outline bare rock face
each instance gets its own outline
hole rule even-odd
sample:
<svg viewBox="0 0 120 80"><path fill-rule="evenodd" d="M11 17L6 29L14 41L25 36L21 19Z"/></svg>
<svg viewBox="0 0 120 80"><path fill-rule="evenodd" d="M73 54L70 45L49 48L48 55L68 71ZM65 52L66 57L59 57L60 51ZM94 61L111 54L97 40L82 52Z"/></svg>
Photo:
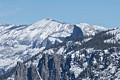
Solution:
<svg viewBox="0 0 120 80"><path fill-rule="evenodd" d="M39 61L38 68L39 68L39 72L43 80L60 80L60 64L61 64L59 55L53 55L55 56L46 54L44 55L43 56Z"/></svg>
<svg viewBox="0 0 120 80"><path fill-rule="evenodd" d="M28 80L41 80L41 78L37 69L35 66L31 65L28 69L27 72L27 76Z"/></svg>
<svg viewBox="0 0 120 80"><path fill-rule="evenodd" d="M74 76L73 73L71 73L69 69L70 69L71 65L70 66L71 57L69 54L65 60L62 55L57 54L53 55L48 54L44 54L40 60L39 58L39 62L37 66L38 67L34 66L31 62L30 66L28 66L25 64L18 62L17 67L16 65L16 70L14 74L15 78L15 80L74 80Z"/></svg>
<svg viewBox="0 0 120 80"><path fill-rule="evenodd" d="M30 62L30 66L27 65L23 63L19 62L17 64L16 69L14 75L15 76L14 79L17 80L60 80L60 67L61 61L60 63L59 55L53 55L55 56L46 54L44 55L43 55L41 59L40 59L37 67L35 66L31 63Z"/></svg>
<svg viewBox="0 0 120 80"><path fill-rule="evenodd" d="M18 61L15 73L15 80L27 80L27 68L23 63L19 62Z"/></svg>
<svg viewBox="0 0 120 80"><path fill-rule="evenodd" d="M32 65L29 67L22 63L18 62L17 67L16 65L16 70L14 76L15 74L15 80L41 80L41 78L37 69L34 65Z"/></svg>

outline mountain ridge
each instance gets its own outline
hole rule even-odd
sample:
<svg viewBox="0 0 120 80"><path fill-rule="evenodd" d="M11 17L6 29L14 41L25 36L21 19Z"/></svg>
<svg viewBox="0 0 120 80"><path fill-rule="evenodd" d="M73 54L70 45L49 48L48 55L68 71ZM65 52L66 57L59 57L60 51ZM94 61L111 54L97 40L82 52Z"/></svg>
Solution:
<svg viewBox="0 0 120 80"><path fill-rule="evenodd" d="M18 70L14 70L18 73L13 73L14 78L11 77L13 76L8 76L13 80L19 79L18 80L22 79L24 80L27 75L26 74L28 72L21 72L19 71L25 69L25 71L28 71L33 69L30 68L36 69L40 69L41 71L41 68L48 72L46 73L36 70L35 75L33 71L29 74L28 80L32 77L34 78L33 79L37 80L41 79L46 80L50 79L51 80L59 78L57 79L59 80L60 78L60 73L63 78L68 79L67 77L69 77L74 80L75 79L80 78L81 80L81 76L80 72L84 74L84 69L80 68L81 64L77 63L79 65L73 64L76 61L73 61L74 57L75 57L74 52L78 55L75 51L83 51L84 57L89 60L88 55L90 58L90 55L86 53L85 54L86 50L89 54L90 47L92 51L93 52L97 51L100 52L96 49L101 49L101 54L105 50L113 49L113 51L116 51L116 48L119 48L120 42L120 36L119 38L120 33L120 29L109 29L98 26L92 26L88 24L85 23L72 25L73 24L64 23L54 20L50 18L46 18L39 21L30 25L10 25L6 28L3 27L5 26L1 26L0 33L0 75L4 75L7 74L7 70L8 71L17 65L18 66ZM56 58L59 58L64 59L63 62L58 63L54 62L54 59L60 61ZM55 68L58 72L56 75L54 72L51 72L51 70L57 72L53 69ZM87 65L86 61L85 63L83 63L85 70ZM75 69L80 70L79 75L76 71L74 72ZM19 77L20 75L18 74L25 74L26 76L22 77L24 76ZM59 71L59 68L63 69L61 74ZM100 45L105 45L103 49L102 50ZM119 52L113 53L113 52L111 53L116 54L119 56ZM41 66L37 67L39 63L43 66ZM49 74L49 76L45 78L46 77L44 76L48 74ZM65 76L66 73L69 73L69 75ZM44 61L41 57L41 55L42 57L43 55ZM63 66L62 68L60 65L61 63ZM34 55L35 56L37 57L33 59ZM108 52L104 52L105 55ZM83 56L83 55L79 53L79 55ZM42 59L42 62L38 61ZM17 62L21 62L18 65ZM96 44L97 46L99 48L96 48ZM98 55L99 54L95 53L94 54ZM78 60L80 59L77 56ZM33 62L36 61L36 60L37 58L37 62ZM42 75L42 73L45 74L45 75ZM34 75L36 78L32 76ZM46 57L44 57L45 54ZM120 57L116 58L119 59L119 58ZM102 65L102 66L106 67L103 65ZM62 57L59 56L64 56ZM73 63L70 62L72 61ZM69 67L67 68L64 67ZM54 77L52 78L53 75Z"/></svg>

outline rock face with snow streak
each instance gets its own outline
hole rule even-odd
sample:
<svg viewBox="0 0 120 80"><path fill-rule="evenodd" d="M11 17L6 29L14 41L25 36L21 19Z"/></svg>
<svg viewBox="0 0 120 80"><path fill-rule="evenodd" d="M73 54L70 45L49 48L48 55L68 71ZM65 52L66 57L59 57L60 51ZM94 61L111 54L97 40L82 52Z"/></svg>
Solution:
<svg viewBox="0 0 120 80"><path fill-rule="evenodd" d="M16 75L15 80L26 80L27 78L27 70L25 69L27 69L25 65L22 63L18 62L16 68L15 77Z"/></svg>

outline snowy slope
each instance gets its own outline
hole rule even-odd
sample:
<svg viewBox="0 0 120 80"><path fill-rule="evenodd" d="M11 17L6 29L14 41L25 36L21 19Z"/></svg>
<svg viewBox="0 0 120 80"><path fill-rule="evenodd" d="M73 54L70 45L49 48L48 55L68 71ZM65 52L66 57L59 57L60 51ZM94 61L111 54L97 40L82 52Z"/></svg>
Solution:
<svg viewBox="0 0 120 80"><path fill-rule="evenodd" d="M116 43L120 44L120 29L114 29L111 31L107 32L107 34L111 34L115 36L111 38L104 41L106 43Z"/></svg>
<svg viewBox="0 0 120 80"><path fill-rule="evenodd" d="M89 36L94 35L99 32L109 30L106 28L101 26L93 25L93 26L86 23L81 23L79 24L75 24L78 26L82 29L83 33L85 36Z"/></svg>

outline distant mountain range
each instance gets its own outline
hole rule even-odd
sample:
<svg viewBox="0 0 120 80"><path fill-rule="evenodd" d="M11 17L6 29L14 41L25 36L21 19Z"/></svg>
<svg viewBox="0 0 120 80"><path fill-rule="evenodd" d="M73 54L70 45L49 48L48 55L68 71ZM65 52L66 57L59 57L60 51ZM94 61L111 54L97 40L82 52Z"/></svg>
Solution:
<svg viewBox="0 0 120 80"><path fill-rule="evenodd" d="M86 23L74 24L64 23L48 18L47 18L30 25L22 25L4 24L0 24L0 80L119 80L120 78L120 30L119 28L115 28L111 29L100 26L93 25L93 26Z"/></svg>

